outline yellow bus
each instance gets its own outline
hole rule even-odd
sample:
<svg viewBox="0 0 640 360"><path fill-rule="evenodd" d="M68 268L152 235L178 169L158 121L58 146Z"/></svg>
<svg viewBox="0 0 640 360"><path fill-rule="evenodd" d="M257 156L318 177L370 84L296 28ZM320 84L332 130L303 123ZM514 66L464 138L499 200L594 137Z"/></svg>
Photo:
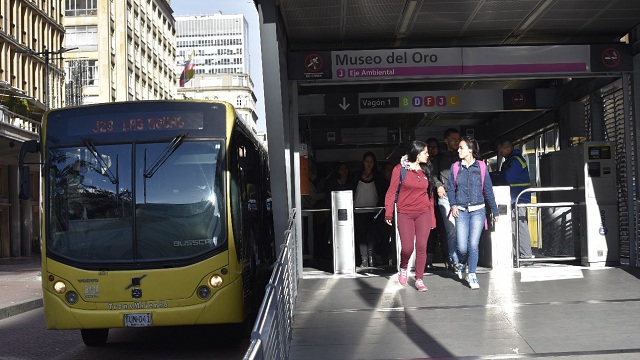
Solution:
<svg viewBox="0 0 640 360"><path fill-rule="evenodd" d="M228 324L239 330L250 326L261 302L275 257L267 150L229 103L214 101L138 101L83 106L53 110L44 115L41 140L26 142L20 151L21 199L29 198L29 175L39 164L41 189L42 285L47 329L80 329L86 346L100 346L107 342L109 328L215 324Z"/></svg>

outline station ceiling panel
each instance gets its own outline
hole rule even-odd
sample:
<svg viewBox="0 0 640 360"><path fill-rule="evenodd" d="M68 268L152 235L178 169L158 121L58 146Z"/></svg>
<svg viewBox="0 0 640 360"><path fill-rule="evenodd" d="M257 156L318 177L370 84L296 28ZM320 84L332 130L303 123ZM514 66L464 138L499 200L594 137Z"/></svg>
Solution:
<svg viewBox="0 0 640 360"><path fill-rule="evenodd" d="M353 51L358 50L506 46L575 45L620 43L640 22L640 1L636 0L255 0L255 4L274 1L280 15L280 24L287 39L287 51L292 52L321 51ZM329 94L352 94L380 92L435 91L439 90L526 89L553 88L564 94L563 87L577 78L545 76L501 76L469 79L431 79L342 82L320 81L299 81L299 94L303 96ZM341 132L340 128L381 127L400 128L407 132L420 133L426 127L480 127L505 114L469 112L432 112L395 114L391 124L389 114L354 114L335 115L330 110L330 114L302 116L301 129L312 133ZM618 77L600 74L597 79L579 79L580 83L591 81L599 86ZM529 121L545 115L545 111L532 111L516 116L522 121ZM596 85L577 84L573 88L592 88ZM506 117L512 118L513 114L506 113Z"/></svg>

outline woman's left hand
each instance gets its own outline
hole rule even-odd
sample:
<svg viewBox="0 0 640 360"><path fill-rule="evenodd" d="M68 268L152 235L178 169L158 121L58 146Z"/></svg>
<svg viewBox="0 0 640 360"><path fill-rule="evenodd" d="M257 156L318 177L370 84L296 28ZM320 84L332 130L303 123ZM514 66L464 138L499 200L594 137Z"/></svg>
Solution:
<svg viewBox="0 0 640 360"><path fill-rule="evenodd" d="M452 206L450 211L452 216L455 218L459 217L458 216L458 207L459 206L455 205L453 206Z"/></svg>

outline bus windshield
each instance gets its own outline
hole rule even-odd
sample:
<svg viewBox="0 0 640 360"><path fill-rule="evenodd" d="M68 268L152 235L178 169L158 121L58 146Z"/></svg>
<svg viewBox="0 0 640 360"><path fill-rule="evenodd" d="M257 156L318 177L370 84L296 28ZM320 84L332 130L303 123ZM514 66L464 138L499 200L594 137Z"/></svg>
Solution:
<svg viewBox="0 0 640 360"><path fill-rule="evenodd" d="M121 263L144 261L165 261L190 258L213 251L226 242L223 215L223 181L221 141L184 141L178 146L173 145L175 138L160 142L105 144L96 144L85 140L81 146L49 148L47 203L47 252L76 262Z"/></svg>

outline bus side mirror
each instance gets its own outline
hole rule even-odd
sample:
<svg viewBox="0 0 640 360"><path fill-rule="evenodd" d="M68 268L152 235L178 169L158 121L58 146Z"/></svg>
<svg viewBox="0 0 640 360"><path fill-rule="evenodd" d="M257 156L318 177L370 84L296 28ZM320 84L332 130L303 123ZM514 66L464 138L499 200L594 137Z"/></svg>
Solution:
<svg viewBox="0 0 640 360"><path fill-rule="evenodd" d="M35 153L39 152L39 142L35 140L31 140L23 143L23 144L20 150L19 159L20 184L19 195L19 199L24 200L28 200L30 196L30 169L28 165L25 165L25 158L27 153Z"/></svg>

